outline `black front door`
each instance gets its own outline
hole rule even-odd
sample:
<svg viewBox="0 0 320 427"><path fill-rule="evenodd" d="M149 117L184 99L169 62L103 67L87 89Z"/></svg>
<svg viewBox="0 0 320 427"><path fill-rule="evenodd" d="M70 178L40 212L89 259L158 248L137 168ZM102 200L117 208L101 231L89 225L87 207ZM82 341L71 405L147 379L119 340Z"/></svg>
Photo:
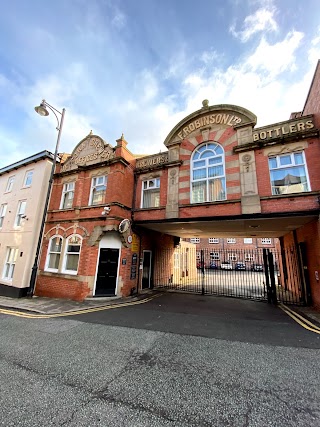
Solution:
<svg viewBox="0 0 320 427"><path fill-rule="evenodd" d="M114 296L116 288L119 254L119 249L103 248L100 249L98 270L97 275L96 285L95 296Z"/></svg>

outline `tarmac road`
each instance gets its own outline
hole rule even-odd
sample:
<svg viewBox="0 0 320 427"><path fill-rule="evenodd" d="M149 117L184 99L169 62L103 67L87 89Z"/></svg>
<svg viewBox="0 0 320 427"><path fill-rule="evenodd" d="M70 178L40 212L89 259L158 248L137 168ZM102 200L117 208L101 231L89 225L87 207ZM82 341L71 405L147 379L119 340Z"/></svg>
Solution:
<svg viewBox="0 0 320 427"><path fill-rule="evenodd" d="M0 426L147 426L157 427L218 426L265 427L301 426L315 427L320 425L320 369L320 335L305 329L278 308L259 302L185 294L165 293L143 304L132 306L128 303L122 307L73 316L43 319L16 317L0 313Z"/></svg>

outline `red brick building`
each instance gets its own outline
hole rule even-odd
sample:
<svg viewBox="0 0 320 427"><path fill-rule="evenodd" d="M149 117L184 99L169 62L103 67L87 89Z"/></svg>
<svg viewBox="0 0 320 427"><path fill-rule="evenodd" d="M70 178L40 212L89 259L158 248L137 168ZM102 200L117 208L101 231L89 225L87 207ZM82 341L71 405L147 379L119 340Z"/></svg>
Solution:
<svg viewBox="0 0 320 427"><path fill-rule="evenodd" d="M318 64L304 109L301 113L296 113L287 121L256 128L256 116L245 108L225 104L210 106L206 99L201 108L183 119L175 126L164 141L166 151L155 155L140 157L130 154L122 137L114 148L107 144L98 136L90 135L77 145L68 160L57 169L47 222L36 294L81 299L89 296L112 295L127 295L139 289L160 285L171 281L179 261L181 275L192 277L194 258L187 246L182 257L176 255L176 249L181 239L200 238L270 239L279 238L282 255L282 282L290 290L290 274L287 274L292 246L300 261L297 266L303 288L309 292L314 305L320 306L319 273L320 266L319 251L320 234L319 222L320 173L316 159L320 157L319 128L320 123L319 90L320 68Z"/></svg>

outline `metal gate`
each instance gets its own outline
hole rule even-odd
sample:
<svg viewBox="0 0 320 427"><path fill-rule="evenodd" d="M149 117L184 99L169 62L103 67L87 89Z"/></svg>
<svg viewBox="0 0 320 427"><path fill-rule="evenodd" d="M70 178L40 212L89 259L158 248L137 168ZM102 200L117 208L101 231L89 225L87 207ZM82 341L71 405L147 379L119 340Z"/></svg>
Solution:
<svg viewBox="0 0 320 427"><path fill-rule="evenodd" d="M253 250L236 249L232 250L213 250L212 247L199 249L191 247L178 247L171 250L159 250L155 252L155 258L153 282L154 288L158 288L195 293L206 295L216 295L266 301L273 303L281 302L287 304L306 305L306 299L301 276L301 269L299 265L299 254L296 246L280 250L258 248Z"/></svg>

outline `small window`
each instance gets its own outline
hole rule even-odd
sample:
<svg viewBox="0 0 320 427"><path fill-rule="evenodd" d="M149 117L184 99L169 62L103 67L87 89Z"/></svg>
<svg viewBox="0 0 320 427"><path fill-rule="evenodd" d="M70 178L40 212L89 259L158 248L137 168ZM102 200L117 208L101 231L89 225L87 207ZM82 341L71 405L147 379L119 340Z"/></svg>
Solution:
<svg viewBox="0 0 320 427"><path fill-rule="evenodd" d="M244 244L252 244L253 240L252 238L244 238Z"/></svg>
<svg viewBox="0 0 320 427"><path fill-rule="evenodd" d="M200 243L200 238L190 238L190 243L192 243L196 244Z"/></svg>
<svg viewBox="0 0 320 427"><path fill-rule="evenodd" d="M272 195L297 193L310 191L310 187L309 182L306 164L303 152L287 154L271 157L269 159L269 165Z"/></svg>
<svg viewBox="0 0 320 427"><path fill-rule="evenodd" d="M219 238L209 238L208 240L209 244L218 244L219 242Z"/></svg>
<svg viewBox="0 0 320 427"><path fill-rule="evenodd" d="M26 217L25 213L26 209L26 201L24 200L20 201L19 201L18 205L18 209L16 217L15 224L17 226L21 226L22 220L22 219Z"/></svg>
<svg viewBox="0 0 320 427"><path fill-rule="evenodd" d="M12 176L8 178L8 180L5 192L11 192L12 190L15 178L15 176Z"/></svg>
<svg viewBox="0 0 320 427"><path fill-rule="evenodd" d="M2 228L4 220L5 214L6 216L7 204L2 204L0 207L0 228Z"/></svg>
<svg viewBox="0 0 320 427"><path fill-rule="evenodd" d="M210 252L210 260L213 261L220 260L220 256L219 252Z"/></svg>
<svg viewBox="0 0 320 427"><path fill-rule="evenodd" d="M251 262L249 261L254 261L254 255L250 253L246 253L245 255L245 259L244 257L245 261Z"/></svg>
<svg viewBox="0 0 320 427"><path fill-rule="evenodd" d="M228 238L227 241L227 243L231 244L235 244L236 243L236 239L234 238Z"/></svg>
<svg viewBox="0 0 320 427"><path fill-rule="evenodd" d="M231 261L237 261L237 254L233 253L228 253L228 260Z"/></svg>
<svg viewBox="0 0 320 427"><path fill-rule="evenodd" d="M81 237L76 235L72 235L67 239L65 252L64 259L64 266L63 271L72 274L77 274L78 267L81 247Z"/></svg>
<svg viewBox="0 0 320 427"><path fill-rule="evenodd" d="M46 266L46 270L54 271L58 271L59 267L62 248L62 237L58 236L55 236L50 239L48 252Z"/></svg>
<svg viewBox="0 0 320 427"><path fill-rule="evenodd" d="M103 204L105 201L105 197L107 182L107 176L98 176L100 177L96 177L92 178L90 196L89 205L96 205Z"/></svg>
<svg viewBox="0 0 320 427"><path fill-rule="evenodd" d="M16 261L17 260L18 248L8 247L7 250L5 265L4 264L3 278L7 280L12 280L14 272Z"/></svg>
<svg viewBox="0 0 320 427"><path fill-rule="evenodd" d="M65 183L63 187L62 196L61 198L60 209L65 209L72 208L73 203L74 193L75 183L73 182L69 182L71 183Z"/></svg>
<svg viewBox="0 0 320 427"><path fill-rule="evenodd" d="M143 181L142 186L142 201L141 206L142 208L146 208L159 207L160 205L160 178L157 178L149 180Z"/></svg>
<svg viewBox="0 0 320 427"><path fill-rule="evenodd" d="M24 187L30 187L32 183L33 174L33 170L29 170L31 171L27 171L25 177L24 183Z"/></svg>
<svg viewBox="0 0 320 427"><path fill-rule="evenodd" d="M261 238L261 244L271 244L271 238Z"/></svg>

